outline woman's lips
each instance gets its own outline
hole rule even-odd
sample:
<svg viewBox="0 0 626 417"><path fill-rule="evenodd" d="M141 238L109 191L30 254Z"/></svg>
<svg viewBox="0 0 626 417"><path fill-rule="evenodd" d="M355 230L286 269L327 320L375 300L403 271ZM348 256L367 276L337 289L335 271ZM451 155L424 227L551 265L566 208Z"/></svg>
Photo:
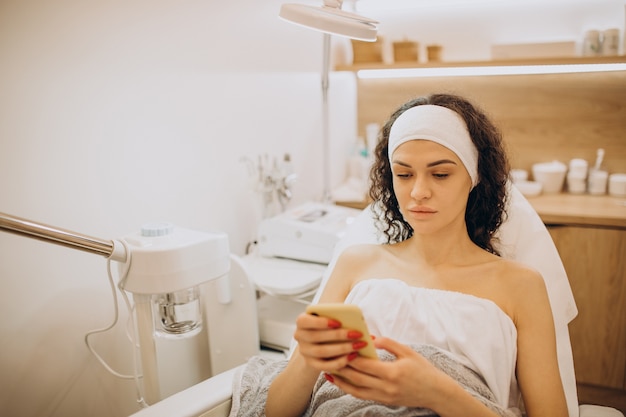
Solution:
<svg viewBox="0 0 626 417"><path fill-rule="evenodd" d="M419 206L411 208L410 207L409 211L413 217L418 218L425 218L430 217L436 213L437 211L429 207Z"/></svg>
<svg viewBox="0 0 626 417"><path fill-rule="evenodd" d="M408 210L412 212L425 213L434 213L437 211L429 207L422 206L418 206L416 207L411 208Z"/></svg>

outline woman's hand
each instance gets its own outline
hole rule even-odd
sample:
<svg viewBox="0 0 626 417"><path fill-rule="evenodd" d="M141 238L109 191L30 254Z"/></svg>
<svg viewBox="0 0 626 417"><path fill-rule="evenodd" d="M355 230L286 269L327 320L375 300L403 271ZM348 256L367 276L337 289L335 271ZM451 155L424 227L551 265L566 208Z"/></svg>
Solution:
<svg viewBox="0 0 626 417"><path fill-rule="evenodd" d="M376 348L386 350L398 358L391 362L378 361L358 356L353 358L348 365L339 370L334 375L327 375L327 379L335 384L345 392L358 398L376 401L384 404L432 408L441 394L441 384L451 379L445 374L437 369L421 355L409 347L388 338L381 337L374 340Z"/></svg>
<svg viewBox="0 0 626 417"><path fill-rule="evenodd" d="M359 331L341 328L341 323L335 320L304 313L299 315L296 321L296 329L294 336L298 343L299 354L303 357L307 365L321 372L334 372L345 367L352 360L358 356L358 350L366 346L366 343L358 340L363 336Z"/></svg>

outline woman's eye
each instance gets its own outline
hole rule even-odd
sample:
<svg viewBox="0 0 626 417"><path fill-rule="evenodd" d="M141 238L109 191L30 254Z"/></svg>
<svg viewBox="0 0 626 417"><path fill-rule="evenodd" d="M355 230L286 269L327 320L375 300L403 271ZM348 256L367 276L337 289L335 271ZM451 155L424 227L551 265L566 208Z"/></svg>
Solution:
<svg viewBox="0 0 626 417"><path fill-rule="evenodd" d="M411 175L408 173L398 173L395 175L399 178L409 178Z"/></svg>
<svg viewBox="0 0 626 417"><path fill-rule="evenodd" d="M438 179L444 179L448 177L450 175L446 173L434 173L433 176Z"/></svg>

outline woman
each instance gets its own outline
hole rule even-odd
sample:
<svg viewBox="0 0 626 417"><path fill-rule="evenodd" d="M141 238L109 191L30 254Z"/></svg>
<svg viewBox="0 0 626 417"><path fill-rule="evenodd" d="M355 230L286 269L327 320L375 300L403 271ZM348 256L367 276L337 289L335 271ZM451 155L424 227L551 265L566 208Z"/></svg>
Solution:
<svg viewBox="0 0 626 417"><path fill-rule="evenodd" d="M329 382L353 397L390 405L430 409L439 416L505 416L523 406L528 417L567 417L567 407L558 368L553 320L544 281L538 273L522 265L500 258L494 249L493 238L504 216L508 164L499 132L482 112L460 96L438 94L412 100L397 110L382 129L372 170L370 195L384 214L380 227L389 242L384 245L360 245L347 248L339 258L320 299L320 303L343 302L361 305L377 349L387 351L395 357L393 361L377 361L356 355L361 346L354 341L359 335L332 320L305 314L298 316L295 335L298 345L285 369L274 380L269 389L265 410L267 417L302 415L308 407L315 384L321 371ZM480 376L493 396L494 402L505 410L501 413L468 391L451 372L445 372L415 346L430 346Z"/></svg>

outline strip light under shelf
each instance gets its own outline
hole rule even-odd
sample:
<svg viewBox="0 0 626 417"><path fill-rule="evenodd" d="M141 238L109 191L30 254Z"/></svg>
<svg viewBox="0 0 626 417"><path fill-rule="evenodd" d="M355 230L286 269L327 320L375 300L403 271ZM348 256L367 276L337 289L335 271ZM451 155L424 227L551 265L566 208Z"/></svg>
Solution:
<svg viewBox="0 0 626 417"><path fill-rule="evenodd" d="M451 67L403 68L375 69L361 69L356 72L358 78L363 79L398 78L429 77L468 76L501 75L523 75L598 72L603 72L626 71L626 63L600 63L596 64L559 64L537 65L467 66Z"/></svg>

